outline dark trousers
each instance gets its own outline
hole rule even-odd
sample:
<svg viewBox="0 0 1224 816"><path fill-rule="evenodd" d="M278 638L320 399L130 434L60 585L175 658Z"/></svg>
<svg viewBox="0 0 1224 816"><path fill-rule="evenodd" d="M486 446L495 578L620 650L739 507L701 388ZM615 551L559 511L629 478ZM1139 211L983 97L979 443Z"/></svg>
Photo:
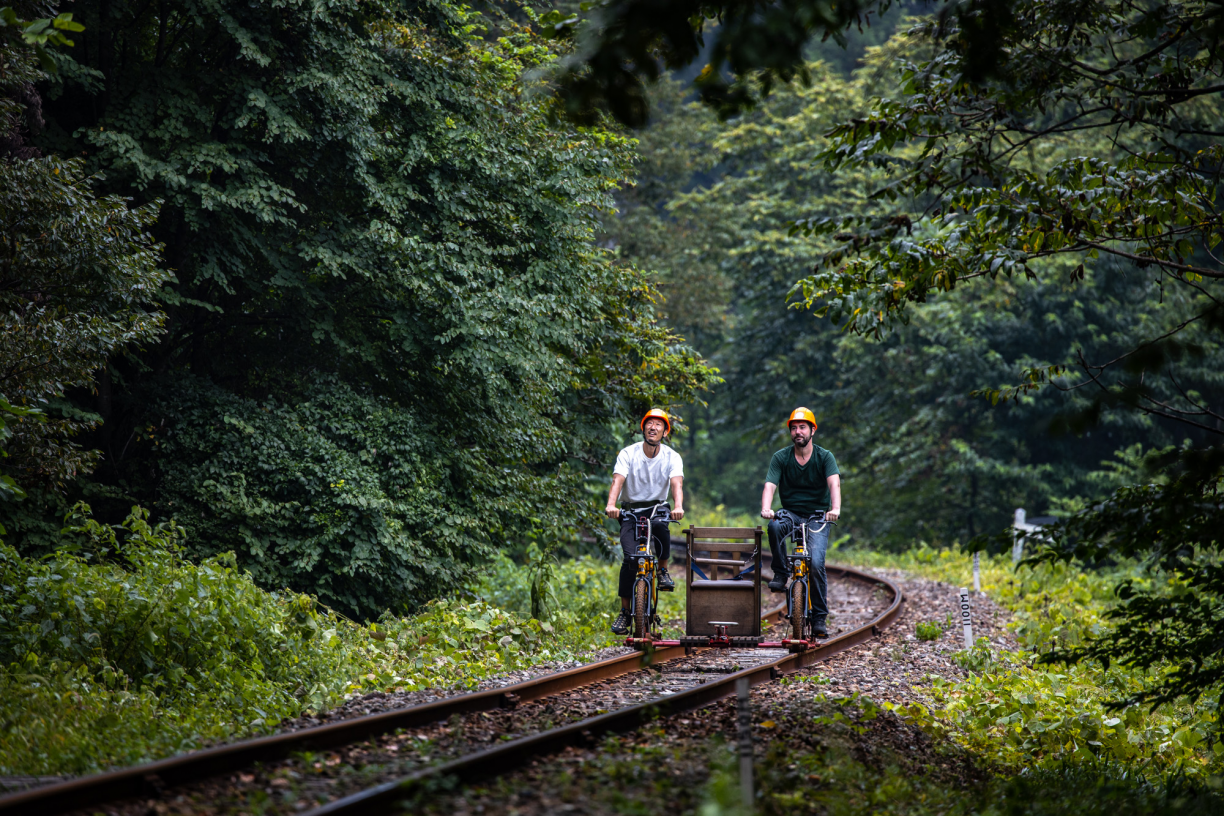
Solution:
<svg viewBox="0 0 1224 816"><path fill-rule="evenodd" d="M636 520L621 516L620 540L624 558L619 575L618 596L627 599L632 596L633 585L637 572L635 558L638 548L635 532ZM652 535L655 543L654 548L660 563L666 562L670 554L670 534L669 525L663 521L653 521L651 525Z"/></svg>
<svg viewBox="0 0 1224 816"><path fill-rule="evenodd" d="M822 621L828 614L827 601L827 579L825 565L829 527L817 533L821 523L822 513L807 519L807 553L809 558L811 579L809 584L812 595L813 614ZM774 575L785 575L789 572L784 538L805 521L801 516L783 509L767 525Z"/></svg>

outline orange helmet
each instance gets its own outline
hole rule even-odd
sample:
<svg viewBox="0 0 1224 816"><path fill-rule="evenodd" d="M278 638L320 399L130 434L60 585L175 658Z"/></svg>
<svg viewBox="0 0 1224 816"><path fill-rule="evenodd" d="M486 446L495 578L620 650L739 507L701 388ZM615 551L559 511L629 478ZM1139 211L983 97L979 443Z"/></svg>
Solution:
<svg viewBox="0 0 1224 816"><path fill-rule="evenodd" d="M814 414L807 407L800 407L791 412L787 422L788 430L793 422L798 421L805 421L811 424L815 432L817 425Z"/></svg>
<svg viewBox="0 0 1224 816"><path fill-rule="evenodd" d="M640 423L640 427L644 432L644 426L647 419L654 418L660 419L664 422L666 429L665 433L670 434L672 430L669 415L662 409L655 408L648 411L642 419Z"/></svg>

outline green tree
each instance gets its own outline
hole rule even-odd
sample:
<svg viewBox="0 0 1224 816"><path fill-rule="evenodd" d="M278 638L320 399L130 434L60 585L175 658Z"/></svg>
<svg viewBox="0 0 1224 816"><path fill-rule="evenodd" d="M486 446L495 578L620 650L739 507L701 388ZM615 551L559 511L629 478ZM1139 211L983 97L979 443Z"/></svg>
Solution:
<svg viewBox="0 0 1224 816"><path fill-rule="evenodd" d="M90 389L96 372L113 356L126 353L160 334L164 316L156 309L155 294L170 275L158 266L160 248L150 234L157 210L156 203L133 209L117 195L98 196L98 179L87 176L83 161L41 157L28 140L42 127L36 83L50 78L39 66L39 57L50 62L45 44L72 45L61 32L81 30L68 16L24 22L7 6L0 10L0 203L0 369L0 440L4 472L0 477L0 500L22 498L32 489L63 491L70 480L93 469L99 453L79 446L72 438L96 426L98 418L73 406L64 397L72 389Z"/></svg>
<svg viewBox="0 0 1224 816"><path fill-rule="evenodd" d="M654 321L655 292L638 271L612 262L591 240L599 213L631 164L631 142L616 133L551 124L543 101L525 99L529 72L554 59L548 46L528 30L502 20L502 37L482 38L482 18L447 3L351 0L321 6L301 0L273 6L226 1L167 4L82 2L73 7L86 29L45 105L47 148L89 153L89 167L105 174L106 190L164 202L156 231L178 281L160 295L167 315L165 340L103 370L91 408L105 420L93 439L106 456L99 474L111 492L124 492L192 530L188 546L202 553L232 549L263 578L313 593L353 614L371 614L457 587L465 569L495 546L515 546L537 531L572 536L575 524L598 525L595 511L579 498L585 464L605 462L619 425L648 403L686 402L713 377L694 352ZM30 521L21 528L28 548L43 541ZM331 502L342 479L353 501Z"/></svg>
<svg viewBox="0 0 1224 816"><path fill-rule="evenodd" d="M1017 278L1052 286L1061 279L1107 306L1108 276L1147 279L1175 307L1154 320L1074 348L1074 362L1032 353L1018 380L978 389L994 403L1012 403L1055 390L1071 394L1074 408L1053 425L1085 435L1116 411L1130 411L1167 433L1184 434L1189 443L1148 486L1125 488L1055 532L1055 557L1117 553L1145 556L1174 575L1175 591L1132 588L1116 615L1120 629L1088 651L1070 654L1151 664L1166 657L1177 662L1176 671L1153 681L1149 699L1199 692L1219 681L1224 650L1217 636L1222 585L1215 568L1224 516L1219 496L1224 467L1220 444L1224 426L1219 366L1200 362L1219 359L1223 270L1215 253L1224 225L1218 206L1223 147L1220 141L1224 12L1213 2L971 0L954 4L912 32L930 51L905 60L901 92L875 100L871 111L834 129L825 168L887 171L890 181L878 191L881 209L811 217L795 212L795 229L836 242L801 284L806 303L857 332L879 336L919 314L927 304L983 282L1005 290ZM808 5L796 1L755 17L726 3L701 8L738 16L740 32L711 62L709 98L727 114L759 99L772 80L798 74L793 41L831 22L815 14L795 20ZM620 53L620 86L629 88L652 69L633 60L636 46L649 47L666 27L657 24L684 4L672 4L654 20L632 14L641 4L620 2L579 56L591 70L572 74L562 92L573 110L586 111L604 104L629 119L602 89L618 75L606 57ZM669 59L685 58L683 35L698 17L664 36ZM754 33L777 51L736 49ZM773 38L770 27L789 16L796 32Z"/></svg>
<svg viewBox="0 0 1224 816"><path fill-rule="evenodd" d="M1011 6L1003 37L1007 81L968 82L972 30L955 28L933 58L908 67L904 96L878 102L872 114L837 130L829 164L890 162L900 170L890 194L926 205L910 217L906 233L878 219L840 219L808 224L812 229L850 233L851 241L829 254L818 272L803 283L809 299L862 330L976 278L1003 282L1013 277L1083 279L1090 274L1135 275L1173 292L1175 311L1114 345L1078 350L1073 365L1030 365L1019 384L983 390L994 401L1007 401L1048 390L1084 391L1088 404L1059 423L1067 430L1088 431L1110 409L1128 410L1186 436L1184 449L1154 458L1150 484L1128 486L1053 532L1048 558L1136 556L1164 570L1170 581L1123 588L1113 633L1094 644L1055 657L1119 660L1149 667L1168 660L1174 665L1135 697L1156 702L1218 686L1224 674L1224 649L1218 637L1224 587L1217 565L1224 512L1219 490L1224 483L1224 389L1218 361L1224 317L1220 291L1224 273L1214 252L1224 231L1218 204L1224 146L1219 129L1224 58L1219 47L1224 23L1218 3L1111 3L1018 3ZM1042 153L1073 140L1097 150L1046 160ZM906 160L895 148L912 142L922 150ZM923 26L915 34L932 38L936 29Z"/></svg>

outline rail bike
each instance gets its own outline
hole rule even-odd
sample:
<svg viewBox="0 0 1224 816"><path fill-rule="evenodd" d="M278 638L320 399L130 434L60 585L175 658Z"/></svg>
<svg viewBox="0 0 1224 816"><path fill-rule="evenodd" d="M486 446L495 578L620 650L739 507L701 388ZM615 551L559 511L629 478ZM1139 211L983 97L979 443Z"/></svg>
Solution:
<svg viewBox="0 0 1224 816"><path fill-rule="evenodd" d="M807 583L808 565L806 546L797 544L795 553L788 555L794 575L799 576L787 590L787 606L784 616L790 619L791 636L779 641L766 641L762 631L762 527L752 528L689 527L685 532L685 585L686 601L685 634L677 640L663 639L660 634L661 622L657 613L657 560L639 552L639 569L633 596L634 622L625 645L642 650L673 646L727 648L786 648L792 651L802 651L817 645L810 623L811 606Z"/></svg>

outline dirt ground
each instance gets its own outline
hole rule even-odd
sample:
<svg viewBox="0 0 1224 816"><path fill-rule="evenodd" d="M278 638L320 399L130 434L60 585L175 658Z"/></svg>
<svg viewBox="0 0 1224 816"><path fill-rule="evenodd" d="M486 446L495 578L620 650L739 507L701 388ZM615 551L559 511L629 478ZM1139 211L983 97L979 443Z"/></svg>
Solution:
<svg viewBox="0 0 1224 816"><path fill-rule="evenodd" d="M907 703L921 698L929 676L935 675L951 680L961 680L966 674L951 659L952 654L964 648L960 619L958 588L944 583L908 577L897 571L872 570L902 586L906 602L899 619L876 639L841 653L805 671L829 679L829 693L845 696L858 692L879 702ZM985 637L997 649L1016 650L1019 645L1007 627L1011 614L982 593L975 593L971 599L974 639ZM921 642L915 633L919 622L947 622L949 614L957 624L946 629L939 639Z"/></svg>

